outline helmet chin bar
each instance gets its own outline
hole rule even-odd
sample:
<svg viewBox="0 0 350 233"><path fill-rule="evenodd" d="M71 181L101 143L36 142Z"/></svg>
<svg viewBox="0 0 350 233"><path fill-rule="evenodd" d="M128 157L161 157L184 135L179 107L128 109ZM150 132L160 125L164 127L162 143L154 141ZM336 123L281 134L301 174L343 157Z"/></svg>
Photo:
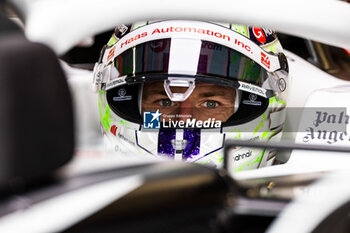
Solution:
<svg viewBox="0 0 350 233"><path fill-rule="evenodd" d="M172 78L170 77L166 80L164 80L164 88L167 95L171 101L183 102L184 101L190 96L193 91L195 87L195 79L193 78ZM170 88L171 87L187 87L188 89L183 93L173 93Z"/></svg>
<svg viewBox="0 0 350 233"><path fill-rule="evenodd" d="M183 154L184 150L186 147L188 143L189 142L185 139L183 139L177 140L179 139L175 139L171 140L171 142L172 145L175 150L174 156L174 160L180 161L183 160ZM182 134L182 131L181 132Z"/></svg>

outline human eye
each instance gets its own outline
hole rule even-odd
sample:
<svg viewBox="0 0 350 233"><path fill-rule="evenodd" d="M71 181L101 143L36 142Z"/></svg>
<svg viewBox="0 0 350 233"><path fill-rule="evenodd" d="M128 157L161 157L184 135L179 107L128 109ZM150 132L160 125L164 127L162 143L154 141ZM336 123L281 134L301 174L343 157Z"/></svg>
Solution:
<svg viewBox="0 0 350 233"><path fill-rule="evenodd" d="M212 100L208 100L206 101L201 105L204 107L211 109L217 108L219 105L220 104L216 101Z"/></svg>
<svg viewBox="0 0 350 233"><path fill-rule="evenodd" d="M158 101L159 105L163 107L170 107L175 105L175 103L169 99L162 99Z"/></svg>

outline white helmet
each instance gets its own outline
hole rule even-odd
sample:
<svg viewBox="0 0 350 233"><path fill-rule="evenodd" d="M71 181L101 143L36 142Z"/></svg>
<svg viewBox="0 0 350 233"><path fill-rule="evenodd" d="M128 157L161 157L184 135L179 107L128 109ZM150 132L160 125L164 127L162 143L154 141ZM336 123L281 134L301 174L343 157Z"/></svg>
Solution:
<svg viewBox="0 0 350 233"><path fill-rule="evenodd" d="M275 32L271 30L254 27L230 24L218 24L206 22L181 20L162 21L138 23L130 26L122 25L117 27L109 42L102 50L100 58L94 69L94 87L99 90L99 105L102 127L109 149L122 153L166 157L171 159L215 165L219 168L223 162L223 149L225 141L229 139L264 140L279 139L284 121L285 99L289 81L287 61ZM263 149L236 147L232 152L233 171L252 169L272 164L276 152Z"/></svg>

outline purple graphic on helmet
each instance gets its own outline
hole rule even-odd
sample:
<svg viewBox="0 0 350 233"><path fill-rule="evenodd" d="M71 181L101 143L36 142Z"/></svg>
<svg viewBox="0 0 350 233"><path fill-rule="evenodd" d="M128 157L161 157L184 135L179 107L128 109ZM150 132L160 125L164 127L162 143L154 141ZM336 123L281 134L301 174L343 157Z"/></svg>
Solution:
<svg viewBox="0 0 350 233"><path fill-rule="evenodd" d="M197 155L199 155L200 143L200 129L185 129L184 132L184 137L183 135L184 140L187 140L187 145L184 150L183 155L183 157L187 159L190 158L192 159L193 158Z"/></svg>
<svg viewBox="0 0 350 233"><path fill-rule="evenodd" d="M171 141L175 139L175 129L161 129L159 130L158 141L158 154L162 154L170 157L174 157L175 149L174 149L172 144Z"/></svg>

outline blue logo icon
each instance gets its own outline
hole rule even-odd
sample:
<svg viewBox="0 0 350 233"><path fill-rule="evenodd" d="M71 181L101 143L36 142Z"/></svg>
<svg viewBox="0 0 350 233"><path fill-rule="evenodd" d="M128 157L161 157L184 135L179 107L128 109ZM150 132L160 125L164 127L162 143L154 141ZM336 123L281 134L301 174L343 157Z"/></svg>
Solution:
<svg viewBox="0 0 350 233"><path fill-rule="evenodd" d="M161 114L158 109L156 112L144 112L143 115L143 127L146 129L159 129L160 127L160 118Z"/></svg>

